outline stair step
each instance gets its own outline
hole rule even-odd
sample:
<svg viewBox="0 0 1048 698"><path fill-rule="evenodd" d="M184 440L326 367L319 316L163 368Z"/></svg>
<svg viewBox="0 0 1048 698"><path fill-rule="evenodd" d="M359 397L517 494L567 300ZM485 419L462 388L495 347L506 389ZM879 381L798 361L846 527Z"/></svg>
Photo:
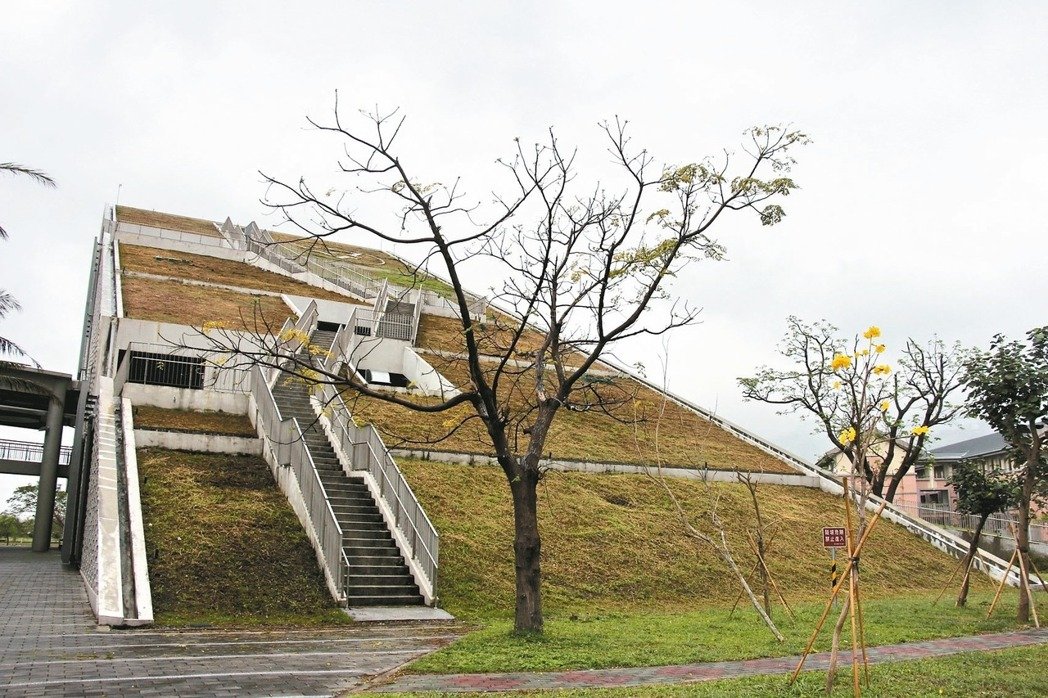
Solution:
<svg viewBox="0 0 1048 698"><path fill-rule="evenodd" d="M347 586L351 593L362 595L382 595L382 590L389 590L395 593L401 593L406 587L409 593L413 592L417 593L418 588L413 578L409 575L385 574L387 575L369 575L352 578L348 581Z"/></svg>
<svg viewBox="0 0 1048 698"><path fill-rule="evenodd" d="M350 607L359 606L383 606L404 605L402 606L424 605L424 601L420 594L413 595L393 596L389 597L379 596L365 596L347 595L347 603Z"/></svg>

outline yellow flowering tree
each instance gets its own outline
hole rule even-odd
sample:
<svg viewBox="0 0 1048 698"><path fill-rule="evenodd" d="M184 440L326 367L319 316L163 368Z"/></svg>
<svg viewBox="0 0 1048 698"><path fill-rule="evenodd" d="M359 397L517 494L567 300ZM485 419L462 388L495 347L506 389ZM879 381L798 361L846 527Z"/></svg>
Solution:
<svg viewBox="0 0 1048 698"><path fill-rule="evenodd" d="M824 434L836 450L848 459L854 473L863 477L875 494L893 500L902 480L918 460L935 428L958 416L963 406L955 400L962 386L961 349L956 345L949 347L938 338L924 344L908 338L892 359L879 327L872 326L851 338L842 337L837 327L824 321L808 323L792 316L788 320L788 331L778 351L788 364L787 368L761 367L754 376L738 379L746 398L780 406L785 413L799 412L817 423L817 432Z"/></svg>

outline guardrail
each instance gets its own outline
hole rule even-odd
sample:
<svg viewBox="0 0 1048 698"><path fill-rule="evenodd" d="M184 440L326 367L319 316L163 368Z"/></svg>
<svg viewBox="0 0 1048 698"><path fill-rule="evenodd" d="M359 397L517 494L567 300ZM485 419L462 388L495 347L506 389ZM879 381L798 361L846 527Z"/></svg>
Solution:
<svg viewBox="0 0 1048 698"><path fill-rule="evenodd" d="M256 365L253 369L252 391L257 413L256 424L260 424L279 464L290 468L294 475L304 503L307 517L315 535L315 544L319 547L326 573L340 596L339 601L344 601L348 566L343 547L343 536L342 531L329 502L318 472L304 440L302 429L297 420L283 418L260 368Z"/></svg>
<svg viewBox="0 0 1048 698"><path fill-rule="evenodd" d="M946 506L926 505L893 502L893 506L910 515L918 517L936 525L964 530L973 531L978 524L980 517L953 510ZM1005 538L1014 538L1012 527L1017 525L1017 519L1011 514L996 514L988 517L983 528L983 534ZM1048 543L1048 524L1044 524L1031 522L1029 526L1029 542L1034 543Z"/></svg>
<svg viewBox="0 0 1048 698"><path fill-rule="evenodd" d="M329 384L318 385L317 397L328 409L331 432L344 453L349 456L353 469L367 471L375 480L381 498L392 511L395 525L403 533L411 559L415 561L430 587L431 595L435 598L439 563L439 535L374 427L370 425L362 427L355 423L350 412L335 387Z"/></svg>
<svg viewBox="0 0 1048 698"><path fill-rule="evenodd" d="M9 440L0 440L0 460L6 460L19 462L38 463L42 462L43 452L43 443ZM59 465L69 465L72 451L71 447L61 446L59 453Z"/></svg>

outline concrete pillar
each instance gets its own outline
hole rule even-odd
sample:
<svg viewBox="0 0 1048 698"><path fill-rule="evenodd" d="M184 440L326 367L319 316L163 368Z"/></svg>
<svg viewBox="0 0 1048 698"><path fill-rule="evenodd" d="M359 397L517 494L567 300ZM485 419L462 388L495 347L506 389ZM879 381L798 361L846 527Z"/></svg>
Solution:
<svg viewBox="0 0 1048 698"><path fill-rule="evenodd" d="M57 386L56 393L50 399L46 416L45 435L39 482L38 496L33 537L32 551L45 552L49 549L52 527L63 425L65 393L63 388Z"/></svg>

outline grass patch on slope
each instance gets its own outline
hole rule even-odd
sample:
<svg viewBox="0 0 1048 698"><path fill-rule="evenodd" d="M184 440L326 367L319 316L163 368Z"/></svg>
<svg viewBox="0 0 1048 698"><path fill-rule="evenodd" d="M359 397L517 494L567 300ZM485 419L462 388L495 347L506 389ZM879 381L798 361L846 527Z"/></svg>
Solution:
<svg viewBox="0 0 1048 698"><path fill-rule="evenodd" d="M266 463L257 457L142 449L138 454L149 571L157 623L167 625L309 625L349 622L329 595L312 548L288 502L276 486Z"/></svg>
<svg viewBox="0 0 1048 698"><path fill-rule="evenodd" d="M208 256L120 243L120 267L125 270L273 292L290 294L344 302L354 302L346 296L301 282L280 274L264 270L247 263Z"/></svg>
<svg viewBox="0 0 1048 698"><path fill-rule="evenodd" d="M239 436L255 436L256 432L246 416L222 412L208 411L197 411L166 409L145 405L134 407L133 414L135 427L154 430Z"/></svg>
<svg viewBox="0 0 1048 698"><path fill-rule="evenodd" d="M188 232L211 237L222 237L214 222L201 219L160 212L123 206L116 206L116 215L118 222L176 231Z"/></svg>
<svg viewBox="0 0 1048 698"><path fill-rule="evenodd" d="M292 314L290 308L277 296L247 294L223 289L186 284L177 281L130 277L123 277L122 282L124 310L126 317L200 327L208 322L217 322L232 329L244 329L263 333L278 332L286 318Z"/></svg>
<svg viewBox="0 0 1048 698"><path fill-rule="evenodd" d="M544 608L549 618L624 613L677 613L729 606L737 596L737 586L711 551L697 547L681 535L680 524L659 485L643 476L549 472L539 487L539 519L543 542ZM449 611L468 620L493 620L512 617L513 597L512 507L504 474L498 468L398 459L399 464L441 536L440 598ZM764 518L776 521L768 563L791 604L826 598L829 560L821 542L821 527L843 523L843 500L809 488L761 485L759 491ZM862 557L863 589L869 598L891 598L939 591L957 562L896 525L881 521L873 533ZM712 488L740 566L748 571L753 561L744 537L753 519L747 491L742 485L713 483ZM708 499L700 482L673 479L670 484L701 529L707 530ZM988 578L975 576L976 591L990 588Z"/></svg>

